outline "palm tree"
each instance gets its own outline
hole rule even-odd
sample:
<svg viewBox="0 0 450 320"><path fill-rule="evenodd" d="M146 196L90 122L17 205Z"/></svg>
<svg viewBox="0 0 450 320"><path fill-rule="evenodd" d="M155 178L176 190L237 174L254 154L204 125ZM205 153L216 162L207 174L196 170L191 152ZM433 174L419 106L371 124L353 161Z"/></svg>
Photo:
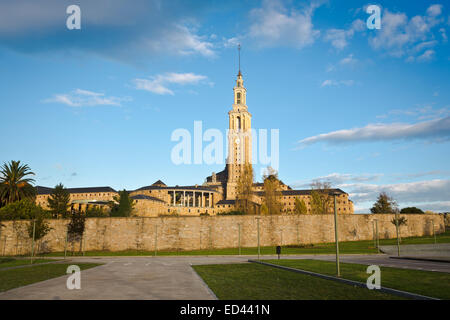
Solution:
<svg viewBox="0 0 450 320"><path fill-rule="evenodd" d="M12 161L9 163L4 163L0 168L0 203L5 205L26 198L31 198L35 196L35 188L31 185L35 180L31 178L26 177L30 175L35 175L30 169L28 165L21 165L19 161Z"/></svg>

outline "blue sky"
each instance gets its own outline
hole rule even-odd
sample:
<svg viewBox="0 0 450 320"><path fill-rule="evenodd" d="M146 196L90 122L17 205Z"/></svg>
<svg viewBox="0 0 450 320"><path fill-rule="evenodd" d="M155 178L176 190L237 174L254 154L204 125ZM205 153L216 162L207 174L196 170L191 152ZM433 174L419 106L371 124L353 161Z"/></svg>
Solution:
<svg viewBox="0 0 450 320"><path fill-rule="evenodd" d="M349 193L358 212L367 212L379 192L386 191L396 198L401 207L413 205L436 211L450 211L450 94L449 5L443 1L380 1L373 3L362 1L122 1L6 1L0 0L0 88L1 135L0 162L20 160L28 164L35 173L37 185L52 186L60 182L69 187L109 185L117 189L135 189L160 179L170 185L201 184L205 177L222 169L224 165L176 165L171 162L172 132L181 127L193 132L194 121L202 121L203 129L216 128L226 132L233 96L233 87L237 72L237 42L242 44L241 65L247 91L247 104L253 116L253 128L280 129L280 157L279 176L286 183L297 188L308 188L313 179L326 179ZM75 3L81 7L81 30L67 30L66 7ZM364 11L370 3L381 7L381 30L369 30L366 25L369 15ZM257 179L262 168L255 166Z"/></svg>

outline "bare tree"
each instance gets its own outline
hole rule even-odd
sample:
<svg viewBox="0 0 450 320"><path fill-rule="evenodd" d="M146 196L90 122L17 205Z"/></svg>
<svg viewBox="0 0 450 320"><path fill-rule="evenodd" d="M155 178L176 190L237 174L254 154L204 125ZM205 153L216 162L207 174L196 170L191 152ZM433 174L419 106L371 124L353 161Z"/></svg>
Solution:
<svg viewBox="0 0 450 320"><path fill-rule="evenodd" d="M312 214L331 214L333 211L333 198L330 194L331 188L331 182L314 181L311 185L312 190L311 193L311 210Z"/></svg>
<svg viewBox="0 0 450 320"><path fill-rule="evenodd" d="M281 184L278 178L278 175L276 171L269 166L266 173L263 177L264 181L264 204L267 209L267 214L272 215L281 213L282 206L281 201Z"/></svg>
<svg viewBox="0 0 450 320"><path fill-rule="evenodd" d="M255 206L252 206L253 187L254 177L253 169L251 164L243 164L241 172L237 185L237 194L236 201L238 209L239 210L247 214L252 213L252 208Z"/></svg>

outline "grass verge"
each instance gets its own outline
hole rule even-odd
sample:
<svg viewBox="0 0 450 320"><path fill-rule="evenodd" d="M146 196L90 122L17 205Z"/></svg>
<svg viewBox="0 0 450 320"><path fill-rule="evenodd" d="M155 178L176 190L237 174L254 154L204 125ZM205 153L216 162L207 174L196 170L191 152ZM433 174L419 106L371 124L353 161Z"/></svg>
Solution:
<svg viewBox="0 0 450 320"><path fill-rule="evenodd" d="M398 297L358 287L310 276L251 263L243 264L207 265L193 266L194 270L198 273L220 300L385 300L400 299Z"/></svg>
<svg viewBox="0 0 450 320"><path fill-rule="evenodd" d="M332 241L331 243L325 243L297 246L293 245L287 246L283 246L282 251L283 254L335 254L335 245ZM375 254L379 252L374 245L373 240L362 240L360 241L344 241L339 243L340 254ZM239 248L225 248L221 249L180 251L158 251L156 255L163 256L186 255L235 255L239 254ZM86 251L85 256L150 256L155 254L155 251L127 250L114 252L108 251ZM410 237L402 239L402 245L409 244L429 244L434 243L434 238L426 237ZM450 231L445 232L436 236L437 243L450 243ZM241 248L241 255L258 255L257 247ZM275 254L275 246L260 247L261 255ZM380 245L397 245L397 239L380 239ZM64 252L55 252L45 255L58 257L64 256ZM83 254L75 251L74 255L79 256ZM72 254L68 252L68 257Z"/></svg>
<svg viewBox="0 0 450 320"><path fill-rule="evenodd" d="M30 265L30 259L18 259L10 257L6 257L4 258L0 258L0 269L6 268L19 266ZM43 263L55 261L59 261L59 260L39 259L33 259L33 264Z"/></svg>
<svg viewBox="0 0 450 320"><path fill-rule="evenodd" d="M381 271L381 286L423 295L443 299L450 299L450 273L425 271L387 267L380 267ZM304 259L291 260L287 259L279 260L263 260L266 262L283 266L334 276L336 275L336 266L335 262ZM365 283L369 276L366 272L368 266L359 264L341 263L340 266L341 276L346 279L357 281Z"/></svg>
<svg viewBox="0 0 450 320"><path fill-rule="evenodd" d="M71 264L49 264L45 265L37 265L32 267L7 270L0 270L0 292L42 281L53 278L61 276L66 275L67 267ZM85 270L99 265L101 264L87 263L80 263L82 264L77 264L81 270Z"/></svg>

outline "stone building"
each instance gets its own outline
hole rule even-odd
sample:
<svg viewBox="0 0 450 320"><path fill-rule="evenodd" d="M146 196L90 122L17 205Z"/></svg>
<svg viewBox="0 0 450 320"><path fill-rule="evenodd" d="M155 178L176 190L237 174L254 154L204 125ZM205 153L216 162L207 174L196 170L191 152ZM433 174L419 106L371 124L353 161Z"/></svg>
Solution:
<svg viewBox="0 0 450 320"><path fill-rule="evenodd" d="M202 185L186 186L168 186L160 180L150 185L128 192L135 203L135 215L148 217L175 214L188 216L205 214L214 215L218 213L236 210L237 185L243 171L244 165L251 164L252 147L251 124L252 116L249 112L246 102L246 90L240 67L235 86L232 108L228 113L229 120L228 143L229 152L224 170L218 173L212 173ZM92 188L69 188L72 209L85 210L91 206L105 206L118 192L109 187L96 187ZM280 187L280 200L283 214L294 213L295 199L303 200L306 205L308 213L311 213L311 190L295 190L281 182ZM348 194L339 189L330 189L328 193L337 193L337 211L341 214L350 214L354 213L352 201L348 199ZM257 213L264 199L264 183L255 183L253 187L254 193L252 200ZM38 187L38 194L36 202L42 206L47 208L47 198L53 189L44 187Z"/></svg>

